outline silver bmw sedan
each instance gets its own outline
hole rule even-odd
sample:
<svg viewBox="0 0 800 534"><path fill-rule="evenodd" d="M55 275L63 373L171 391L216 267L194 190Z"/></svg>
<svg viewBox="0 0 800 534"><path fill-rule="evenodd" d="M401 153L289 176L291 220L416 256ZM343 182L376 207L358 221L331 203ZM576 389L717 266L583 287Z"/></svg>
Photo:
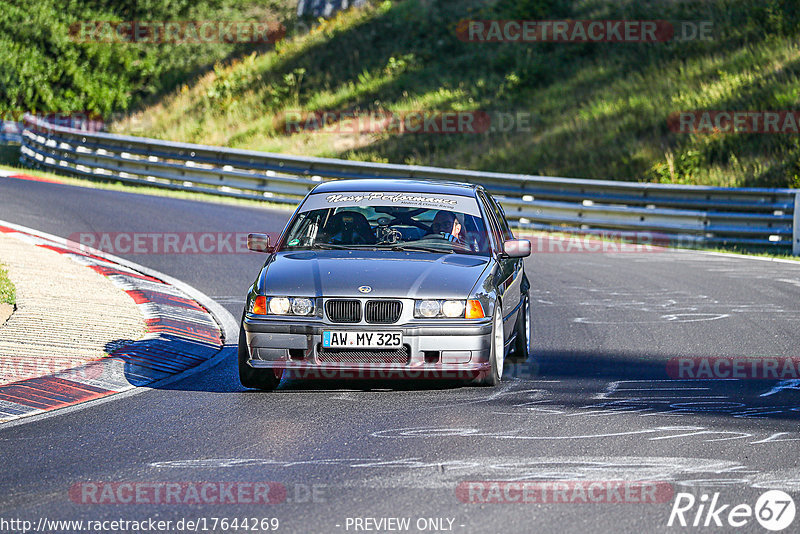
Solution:
<svg viewBox="0 0 800 534"><path fill-rule="evenodd" d="M266 234L249 234L248 248L269 254L248 294L240 328L238 359L240 379L245 387L267 390L276 389L282 378L369 379L454 379L492 386L500 383L506 358L527 359L531 341L529 290L523 259L531 253L530 241L514 239L502 208L482 186L464 183L390 179L332 181L318 185L304 198L274 245Z"/></svg>

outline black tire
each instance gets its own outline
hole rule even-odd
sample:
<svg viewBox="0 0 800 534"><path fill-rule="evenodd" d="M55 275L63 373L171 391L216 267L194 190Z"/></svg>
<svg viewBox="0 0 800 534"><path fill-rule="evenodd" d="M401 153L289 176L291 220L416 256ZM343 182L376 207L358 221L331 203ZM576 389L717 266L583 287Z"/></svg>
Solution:
<svg viewBox="0 0 800 534"><path fill-rule="evenodd" d="M502 309L499 300L495 306L495 311L492 323L492 338L489 361L490 363L490 370L484 375L477 377L477 384L483 386L488 386L492 387L496 386L501 382L504 363L504 351L505 349L502 319Z"/></svg>
<svg viewBox="0 0 800 534"><path fill-rule="evenodd" d="M281 380L282 370L278 369L254 369L247 363L249 358L244 328L240 326L240 330L238 344L238 366L240 382L245 388L258 389L268 391L276 389Z"/></svg>
<svg viewBox="0 0 800 534"><path fill-rule="evenodd" d="M531 352L532 324L530 314L530 297L526 294L523 299L520 311L517 319L515 341L513 352L513 361L518 362L526 362Z"/></svg>

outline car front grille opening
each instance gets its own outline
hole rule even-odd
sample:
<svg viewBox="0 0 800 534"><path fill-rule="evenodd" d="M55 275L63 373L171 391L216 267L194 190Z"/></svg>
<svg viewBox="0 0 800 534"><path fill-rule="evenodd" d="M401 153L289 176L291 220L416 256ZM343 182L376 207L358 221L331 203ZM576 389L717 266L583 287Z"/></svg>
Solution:
<svg viewBox="0 0 800 534"><path fill-rule="evenodd" d="M304 360L305 358L305 350L303 349L289 349L289 356L290 360Z"/></svg>
<svg viewBox="0 0 800 534"><path fill-rule="evenodd" d="M430 364L435 363L439 363L440 359L440 351L423 351L424 359L425 363Z"/></svg>
<svg viewBox="0 0 800 534"><path fill-rule="evenodd" d="M371 300L366 303L365 312L365 319L367 323L376 324L393 324L399 320L402 310L402 302L395 300Z"/></svg>
<svg viewBox="0 0 800 534"><path fill-rule="evenodd" d="M349 363L400 364L404 365L409 363L410 355L410 348L407 344L397 349L339 349L325 348L320 344L317 348L317 360L321 363Z"/></svg>
<svg viewBox="0 0 800 534"><path fill-rule="evenodd" d="M335 300L328 300L325 304L326 312L330 321L337 323L357 323L361 321L361 302L357 300Z"/></svg>

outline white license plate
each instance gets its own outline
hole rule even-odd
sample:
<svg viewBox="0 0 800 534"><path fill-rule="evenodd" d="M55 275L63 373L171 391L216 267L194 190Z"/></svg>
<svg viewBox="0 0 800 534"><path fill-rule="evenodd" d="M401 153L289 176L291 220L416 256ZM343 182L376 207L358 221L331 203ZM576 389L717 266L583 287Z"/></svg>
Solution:
<svg viewBox="0 0 800 534"><path fill-rule="evenodd" d="M397 348L402 346L403 342L401 332L377 332L373 331L369 332L345 331L323 331L323 338L322 343L324 348L369 348L373 349L388 348Z"/></svg>

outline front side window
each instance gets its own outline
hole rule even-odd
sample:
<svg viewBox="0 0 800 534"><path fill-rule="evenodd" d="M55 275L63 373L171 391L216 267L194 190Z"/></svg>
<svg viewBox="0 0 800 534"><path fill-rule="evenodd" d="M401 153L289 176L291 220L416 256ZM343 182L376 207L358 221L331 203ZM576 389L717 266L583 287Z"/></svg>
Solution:
<svg viewBox="0 0 800 534"><path fill-rule="evenodd" d="M322 248L363 248L397 250L416 250L443 253L489 255L489 245L486 227L473 197L458 197L446 195L421 195L386 193L349 193L345 195L311 195L287 232L281 250L292 250Z"/></svg>
<svg viewBox="0 0 800 534"><path fill-rule="evenodd" d="M494 198L488 195L489 202L498 224L500 230L502 234L503 240L510 240L514 238L502 209Z"/></svg>
<svg viewBox="0 0 800 534"><path fill-rule="evenodd" d="M487 222L494 239L498 251L501 250L504 239L498 223L494 214L494 209L491 203L485 194L479 193L484 210L488 219L494 219Z"/></svg>

